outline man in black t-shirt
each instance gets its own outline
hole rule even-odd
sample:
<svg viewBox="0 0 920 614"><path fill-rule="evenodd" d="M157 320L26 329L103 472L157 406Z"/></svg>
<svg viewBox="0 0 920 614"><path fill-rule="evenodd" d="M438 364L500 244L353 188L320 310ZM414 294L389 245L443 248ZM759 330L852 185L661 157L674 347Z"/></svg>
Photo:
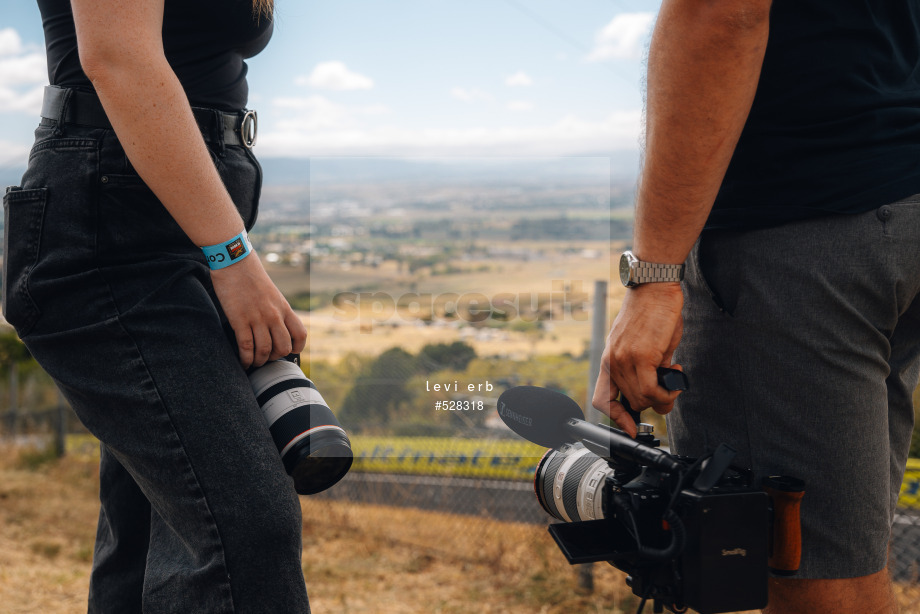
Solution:
<svg viewBox="0 0 920 614"><path fill-rule="evenodd" d="M633 254L624 258L663 265L633 279L609 338L593 404L632 434L636 429L615 398L621 391L633 405L667 413L671 446L680 454L700 456L724 441L739 450L738 463L752 466L757 475L790 474L807 482L802 508L803 556L796 579L771 579L769 612L897 612L887 572L887 546L913 427L912 395L920 372L920 199L920 114L920 8L914 3L886 3L858 0L733 0L711 3L688 0L664 0L649 51L645 156L638 190ZM657 386L654 368L679 363L691 379L691 389L680 396Z"/></svg>

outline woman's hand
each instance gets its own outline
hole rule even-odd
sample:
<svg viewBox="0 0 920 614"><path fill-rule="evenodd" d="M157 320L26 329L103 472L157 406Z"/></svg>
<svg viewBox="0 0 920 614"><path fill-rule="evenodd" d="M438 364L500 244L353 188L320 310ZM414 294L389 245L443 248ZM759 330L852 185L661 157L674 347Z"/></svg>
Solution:
<svg viewBox="0 0 920 614"><path fill-rule="evenodd" d="M304 349L306 341L306 329L281 293L270 279L256 253L252 252L248 257L228 267L211 271L212 282L222 308L236 336L240 361L244 368L263 365L268 361L279 359L293 352L298 353Z"/></svg>

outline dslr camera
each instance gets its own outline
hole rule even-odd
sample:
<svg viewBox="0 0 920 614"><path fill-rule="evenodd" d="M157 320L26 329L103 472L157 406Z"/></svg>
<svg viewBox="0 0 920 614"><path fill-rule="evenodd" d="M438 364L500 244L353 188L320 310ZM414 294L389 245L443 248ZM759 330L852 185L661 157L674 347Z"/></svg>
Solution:
<svg viewBox="0 0 920 614"><path fill-rule="evenodd" d="M758 480L750 470L731 465L736 451L723 443L712 454L696 459L672 455L660 449L651 425L639 424L635 440L617 428L585 422L580 406L562 393L531 386L508 388L498 399L499 415L512 430L532 442L550 448L539 463L534 478L535 495L546 513L563 522L549 525L549 531L570 564L605 561L628 574L626 582L640 599L639 613L650 599L656 612L685 612L689 607L703 614L759 609L766 606L768 575L792 576L798 569L800 546L799 506L804 493L804 482L790 476L772 476ZM670 389L686 389L686 379L680 371L661 369L658 378Z"/></svg>

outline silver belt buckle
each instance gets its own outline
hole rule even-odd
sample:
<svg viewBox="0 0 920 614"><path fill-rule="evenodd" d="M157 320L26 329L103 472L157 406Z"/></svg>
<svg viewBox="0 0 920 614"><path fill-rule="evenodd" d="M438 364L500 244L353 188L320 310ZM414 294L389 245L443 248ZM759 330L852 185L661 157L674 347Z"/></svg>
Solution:
<svg viewBox="0 0 920 614"><path fill-rule="evenodd" d="M251 149L255 144L257 136L257 131L258 123L256 110L247 110L243 115L240 125L240 138L244 147Z"/></svg>

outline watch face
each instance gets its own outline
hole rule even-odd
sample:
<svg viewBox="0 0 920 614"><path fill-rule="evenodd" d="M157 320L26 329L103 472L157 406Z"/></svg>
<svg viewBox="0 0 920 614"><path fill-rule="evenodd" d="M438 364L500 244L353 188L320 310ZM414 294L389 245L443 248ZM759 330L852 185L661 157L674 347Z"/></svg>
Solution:
<svg viewBox="0 0 920 614"><path fill-rule="evenodd" d="M631 267L630 267L632 256L631 252L627 251L621 255L619 266L619 273L622 284L628 288L631 284Z"/></svg>

